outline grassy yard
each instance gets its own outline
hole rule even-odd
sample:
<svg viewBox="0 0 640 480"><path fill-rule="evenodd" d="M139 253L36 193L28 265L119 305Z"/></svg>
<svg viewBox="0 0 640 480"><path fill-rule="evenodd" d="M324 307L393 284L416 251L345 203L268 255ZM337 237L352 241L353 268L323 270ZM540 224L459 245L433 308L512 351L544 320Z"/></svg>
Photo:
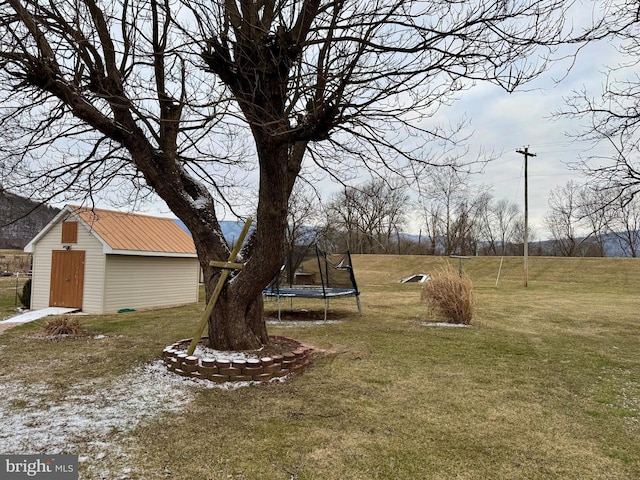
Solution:
<svg viewBox="0 0 640 480"><path fill-rule="evenodd" d="M269 333L291 337L325 350L309 371L284 383L229 390L202 387L179 380L169 382L154 366L164 346L191 334L203 305L117 315L81 317L91 336L54 340L41 336L42 320L9 330L0 339L0 416L4 423L0 444L13 452L72 453L81 455L81 479L210 479L640 479L640 330L638 290L640 265L636 259L592 259L530 258L529 288L523 288L522 258L505 258L496 288L500 258L472 258L464 262L464 270L472 277L477 297L477 316L471 328L424 326L429 315L420 303L420 284L399 284L397 280L414 273L431 273L448 261L429 257L353 256L364 315L360 318L352 298L332 303L337 322L269 324ZM43 434L43 442L11 443L12 428L18 438L32 429ZM293 307L315 309L322 318L320 301L300 300ZM106 426L101 430L86 430L84 423L92 423Z"/></svg>

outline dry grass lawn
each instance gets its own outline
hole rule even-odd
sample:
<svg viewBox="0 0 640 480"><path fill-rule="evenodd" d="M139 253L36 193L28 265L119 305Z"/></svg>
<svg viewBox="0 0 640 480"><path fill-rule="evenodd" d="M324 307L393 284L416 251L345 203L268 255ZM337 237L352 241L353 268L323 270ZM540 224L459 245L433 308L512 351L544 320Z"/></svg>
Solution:
<svg viewBox="0 0 640 480"><path fill-rule="evenodd" d="M89 335L59 339L42 336L43 320L14 328L0 335L0 416L3 420L0 450L9 453L73 453L81 455L81 479L284 479L640 479L640 356L638 350L640 301L637 292L640 264L636 259L587 259L531 258L529 289L522 286L522 258L506 258L496 287L500 258L472 258L463 265L473 281L478 308L471 327L457 328L424 326L431 317L420 300L420 284L398 284L398 280L411 274L431 272L448 260L428 257L353 256L365 314L360 318L352 298L331 303L337 322L287 322L269 325L270 333L288 336L326 350L305 374L282 383L228 390L192 384L166 375L156 364L163 347L191 334L202 306L80 318ZM293 306L322 314L319 300L295 300ZM268 301L267 308L272 313L276 305Z"/></svg>

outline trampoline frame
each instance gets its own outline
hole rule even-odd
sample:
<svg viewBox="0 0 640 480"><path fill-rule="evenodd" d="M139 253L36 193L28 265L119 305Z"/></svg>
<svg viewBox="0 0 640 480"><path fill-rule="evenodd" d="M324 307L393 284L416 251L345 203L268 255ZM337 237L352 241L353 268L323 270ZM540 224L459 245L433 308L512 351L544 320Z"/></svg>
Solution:
<svg viewBox="0 0 640 480"><path fill-rule="evenodd" d="M330 298L355 297L358 309L359 315L362 316L362 311L359 297L360 293L357 287L351 261L350 252L346 252L345 256L349 261L349 267L333 267L349 270L351 281L353 288L347 288L329 287L325 284L329 281L322 275L323 270L320 257L324 258L326 264L330 264L326 257L326 253L321 252L316 245L316 252L321 280L321 285L317 287L309 286L289 286L281 287L276 283L275 287L271 285L263 291L263 295L270 297L275 297L278 305L278 321L281 321L281 298L311 298L324 299L324 321L326 322ZM286 268L286 265L282 265L281 271ZM325 264L325 271L329 268Z"/></svg>

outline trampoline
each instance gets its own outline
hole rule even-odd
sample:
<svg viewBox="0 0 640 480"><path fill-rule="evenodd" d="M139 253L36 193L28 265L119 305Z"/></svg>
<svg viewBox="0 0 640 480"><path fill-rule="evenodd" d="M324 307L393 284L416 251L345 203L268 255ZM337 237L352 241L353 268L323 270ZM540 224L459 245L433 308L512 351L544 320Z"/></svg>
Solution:
<svg viewBox="0 0 640 480"><path fill-rule="evenodd" d="M329 255L316 247L314 255L299 255L297 259L290 251L286 262L282 267L279 273L269 286L262 292L265 296L275 298L278 305L278 320L281 320L281 299L307 298L324 300L324 320L326 322L330 299L350 297L355 297L359 314L362 315L359 297L359 292L353 271L350 253L348 250L345 255Z"/></svg>

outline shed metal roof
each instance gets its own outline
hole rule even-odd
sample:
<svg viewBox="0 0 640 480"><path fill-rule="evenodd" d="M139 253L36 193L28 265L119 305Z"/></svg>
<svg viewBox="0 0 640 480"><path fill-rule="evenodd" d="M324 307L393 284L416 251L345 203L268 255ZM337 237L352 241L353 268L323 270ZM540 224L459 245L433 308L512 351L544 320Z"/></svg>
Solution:
<svg viewBox="0 0 640 480"><path fill-rule="evenodd" d="M144 252L154 252L195 254L196 250L191 236L180 227L174 219L113 211L108 210L83 207L71 207L74 213L79 216L92 231L114 250L120 250Z"/></svg>
<svg viewBox="0 0 640 480"><path fill-rule="evenodd" d="M191 236L177 223L175 219L107 210L103 209L67 205L56 218L28 244L25 250L32 251L33 245L55 224L60 220L74 217L82 223L103 245L105 253L132 255L167 256L196 257L196 250Z"/></svg>

